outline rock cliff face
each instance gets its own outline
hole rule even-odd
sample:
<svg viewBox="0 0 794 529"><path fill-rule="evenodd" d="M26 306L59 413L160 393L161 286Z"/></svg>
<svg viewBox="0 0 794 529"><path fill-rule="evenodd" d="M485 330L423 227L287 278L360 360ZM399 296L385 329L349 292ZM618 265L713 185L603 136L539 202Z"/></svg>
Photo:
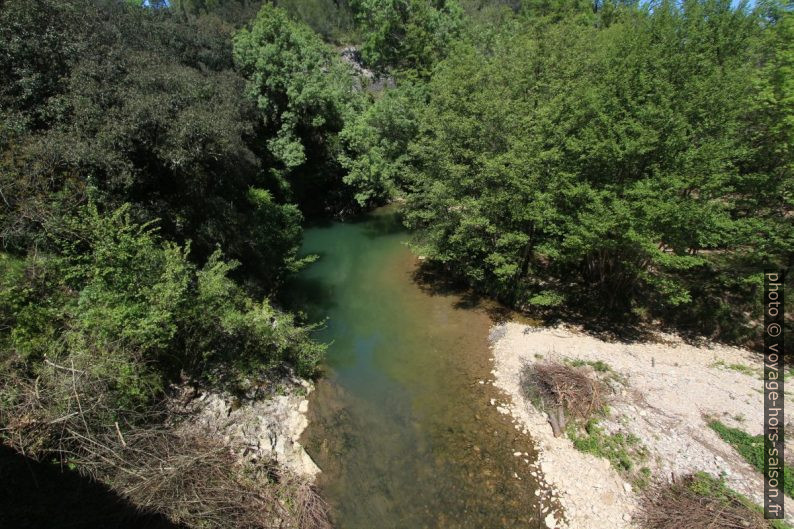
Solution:
<svg viewBox="0 0 794 529"><path fill-rule="evenodd" d="M300 476L311 480L321 471L299 443L300 436L307 425L308 395L313 389L313 385L305 380L295 379L285 379L271 396L259 399L240 400L230 395L211 393L203 393L189 403L187 407L196 417L193 424L209 435L220 439L243 460L265 460L274 459L282 466Z"/></svg>
<svg viewBox="0 0 794 529"><path fill-rule="evenodd" d="M357 91L379 92L387 88L391 88L395 87L395 83L394 78L388 75L381 75L371 70L364 65L360 52L356 46L347 46L339 50L340 59L352 67L356 83L355 87Z"/></svg>

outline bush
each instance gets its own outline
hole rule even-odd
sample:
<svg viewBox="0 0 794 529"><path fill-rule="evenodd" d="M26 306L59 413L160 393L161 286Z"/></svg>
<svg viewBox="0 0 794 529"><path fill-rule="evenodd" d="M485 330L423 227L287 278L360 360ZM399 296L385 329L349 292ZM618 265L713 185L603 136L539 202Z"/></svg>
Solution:
<svg viewBox="0 0 794 529"><path fill-rule="evenodd" d="M305 377L313 374L325 348L309 339L310 328L295 326L292 317L272 307L267 300L253 301L227 276L236 264L224 262L217 251L201 269L187 259L189 248L163 241L152 226L134 223L126 206L104 217L90 206L68 222L52 243L62 249L61 256L31 256L23 261L6 258L0 307L5 326L1 336L3 375L0 387L3 423L47 425L81 406L71 396L77 383L87 382L90 406L79 413L90 422L105 426L117 421L137 422L132 417L159 401L167 384L183 377L234 391L244 390L250 379L292 370ZM43 436L17 442L44 447L59 447L57 428ZM30 386L35 379L36 406L22 388Z"/></svg>

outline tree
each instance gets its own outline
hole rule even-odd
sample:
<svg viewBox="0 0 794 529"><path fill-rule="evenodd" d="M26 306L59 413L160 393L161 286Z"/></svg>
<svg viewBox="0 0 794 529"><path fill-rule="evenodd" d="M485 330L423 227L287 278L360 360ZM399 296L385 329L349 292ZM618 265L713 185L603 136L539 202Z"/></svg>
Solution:
<svg viewBox="0 0 794 529"><path fill-rule="evenodd" d="M421 121L407 220L418 232L419 250L478 288L522 307L581 303L617 312L689 314L708 305L721 308L701 320L712 332L740 333L738 312L750 306L761 262L784 264L791 252L791 227L782 198L792 179L786 156L760 156L761 137L749 138L745 131L772 126L756 112L754 80L760 73L768 33L756 13L732 8L728 2L704 0L625 11L609 25L583 25L578 21L538 25L534 31L502 38L493 49L462 48L440 66L429 87L430 103ZM766 149L785 146L783 137L765 136ZM772 250L769 237L780 243Z"/></svg>
<svg viewBox="0 0 794 529"><path fill-rule="evenodd" d="M349 200L341 183L341 170L337 158L339 152L338 133L342 130L346 115L357 104L350 71L309 28L290 19L282 9L265 4L250 27L242 29L234 38L234 58L240 72L247 80L247 94L256 104L264 130L264 146L268 155L277 165L275 174L287 181L304 209L312 211L344 208Z"/></svg>
<svg viewBox="0 0 794 529"><path fill-rule="evenodd" d="M129 201L137 219L143 222L160 219L163 233L182 244L192 240L192 258L203 263L220 244L228 255L242 262L242 273L258 279L262 288L272 291L295 265L302 216L295 206L286 204L278 182L269 172L274 160L254 152L261 130L254 105L244 95L245 82L233 71L229 27L205 18L188 24L176 23L169 13L113 4L106 6L75 0L58 6L62 9L83 10L89 15L82 31L53 30L65 67L57 83L32 99L20 90L30 82L11 77L3 81L7 94L17 94L6 108L18 108L19 115L47 116L37 120L38 135L29 135L22 129L8 138L15 148L6 150L3 190L8 208L4 213L5 239L21 248L27 245L44 224L52 225L90 196L102 209L113 209ZM13 44L24 35L19 25L9 22L4 28ZM24 55L15 57L14 72L26 71ZM26 31L50 30L32 23Z"/></svg>
<svg viewBox="0 0 794 529"><path fill-rule="evenodd" d="M410 157L409 147L418 132L418 111L424 103L424 91L421 86L403 82L398 88L387 90L363 111L346 123L341 135L345 150L341 158L342 164L348 172L344 177L344 183L355 190L355 199L362 206L382 204L404 193L407 182L406 177L409 170Z"/></svg>
<svg viewBox="0 0 794 529"><path fill-rule="evenodd" d="M391 67L401 70L408 70L423 77L427 76L435 63L446 55L450 45L459 33L462 20L462 10L455 0L441 0L428 2L424 0L354 0L353 7L364 38L362 49L362 56L367 63L381 70Z"/></svg>

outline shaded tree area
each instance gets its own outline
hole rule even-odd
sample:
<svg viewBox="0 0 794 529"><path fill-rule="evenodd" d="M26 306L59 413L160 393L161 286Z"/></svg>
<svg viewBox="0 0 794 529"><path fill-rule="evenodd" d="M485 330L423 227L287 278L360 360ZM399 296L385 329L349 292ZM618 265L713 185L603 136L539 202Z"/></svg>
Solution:
<svg viewBox="0 0 794 529"><path fill-rule="evenodd" d="M283 275L293 266L300 237L301 213L289 203L267 168L273 163L259 146L263 132L254 106L243 96L244 82L233 70L230 36L232 28L214 16L183 25L167 13L111 3L74 2L9 2L3 12L3 66L2 106L4 114L3 194L7 207L2 217L5 246L19 249L42 243L36 237L61 221L58 216L89 200L108 210L130 202L133 216L142 223L158 219L164 235L183 244L191 240L193 259L202 263L219 245L228 257L241 261L244 271L269 289L275 288Z"/></svg>

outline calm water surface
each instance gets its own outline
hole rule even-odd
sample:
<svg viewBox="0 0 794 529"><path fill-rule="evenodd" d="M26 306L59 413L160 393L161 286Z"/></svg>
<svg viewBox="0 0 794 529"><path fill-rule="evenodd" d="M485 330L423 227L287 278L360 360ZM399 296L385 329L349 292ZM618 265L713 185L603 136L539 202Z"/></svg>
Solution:
<svg viewBox="0 0 794 529"><path fill-rule="evenodd" d="M519 436L510 418L497 412L490 399L504 399L490 384L479 384L480 380L492 379L487 338L491 320L489 312L453 294L416 279L418 261L405 245L406 236L393 209L383 209L354 222L334 223L306 230L303 251L321 256L301 273L290 291L295 301L315 322L327 318L326 326L315 337L331 344L327 357L327 373L310 398L309 426L301 441L323 471L318 482L331 507L335 526L341 529L501 528L542 527L528 463L512 454L518 450L533 455L531 445Z"/></svg>

